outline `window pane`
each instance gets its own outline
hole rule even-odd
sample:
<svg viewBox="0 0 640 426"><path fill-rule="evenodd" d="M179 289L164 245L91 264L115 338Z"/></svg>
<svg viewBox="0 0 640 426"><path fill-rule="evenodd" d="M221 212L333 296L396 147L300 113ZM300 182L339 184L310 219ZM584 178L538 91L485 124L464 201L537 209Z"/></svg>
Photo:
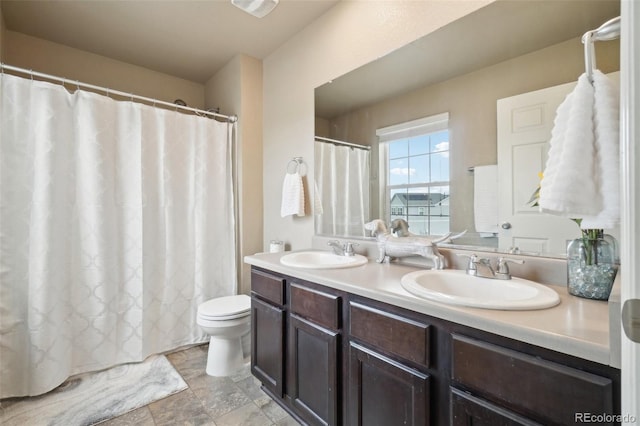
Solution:
<svg viewBox="0 0 640 426"><path fill-rule="evenodd" d="M449 204L449 197L450 193L448 184L447 186L431 187L431 193L432 205L430 209L430 232L434 235L442 235L447 233L450 229Z"/></svg>
<svg viewBox="0 0 640 426"><path fill-rule="evenodd" d="M408 157L408 141L405 139L402 140L394 141L388 143L389 153L389 158L391 159L403 157Z"/></svg>
<svg viewBox="0 0 640 426"><path fill-rule="evenodd" d="M409 167L412 172L409 177L409 182L413 184L416 183L425 183L430 182L429 175L429 155L419 155L421 156L409 157Z"/></svg>
<svg viewBox="0 0 640 426"><path fill-rule="evenodd" d="M405 158L394 160L389 160L389 172L388 181L390 185L395 185L408 184L409 180L409 176L412 172L408 165L408 160Z"/></svg>
<svg viewBox="0 0 640 426"><path fill-rule="evenodd" d="M422 188L412 188L410 193L408 195L408 221L410 232L420 235L428 235L429 231L429 195L427 186Z"/></svg>
<svg viewBox="0 0 640 426"><path fill-rule="evenodd" d="M443 153L439 153L431 154L431 182L448 182L450 179L449 163L448 152Z"/></svg>
<svg viewBox="0 0 640 426"><path fill-rule="evenodd" d="M432 152L438 152L449 151L449 134L448 130L443 130L445 131L438 132L430 135L430 145L431 143L430 150Z"/></svg>
<svg viewBox="0 0 640 426"><path fill-rule="evenodd" d="M393 221L394 219L401 218L407 220L407 190L403 188L404 189L394 189L390 190L389 196L390 202L390 220Z"/></svg>
<svg viewBox="0 0 640 426"><path fill-rule="evenodd" d="M421 135L423 136L414 137L409 140L409 155L411 156L425 154L429 152L430 147L429 143L430 139L429 135Z"/></svg>
<svg viewBox="0 0 640 426"><path fill-rule="evenodd" d="M386 184L395 188L387 188L388 199L391 205L387 206L389 214L387 220L391 221L401 218L407 221L411 233L418 235L437 235L449 232L449 185L450 176L449 153L449 130L400 139L386 143L386 151L388 155L388 176ZM431 185L436 182L443 183L436 187Z"/></svg>

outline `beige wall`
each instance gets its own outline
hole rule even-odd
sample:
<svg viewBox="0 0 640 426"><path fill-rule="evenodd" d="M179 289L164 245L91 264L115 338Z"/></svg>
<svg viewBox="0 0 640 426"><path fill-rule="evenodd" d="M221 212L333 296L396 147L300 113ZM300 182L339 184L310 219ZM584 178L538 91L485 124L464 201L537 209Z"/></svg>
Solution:
<svg viewBox="0 0 640 426"><path fill-rule="evenodd" d="M473 209L473 175L466 170L471 166L497 163L496 103L498 99L573 81L584 71L583 48L579 37L571 40L440 83L402 95L331 120L330 137L362 144L378 146L375 131L379 128L449 111L450 117L451 207L451 231L474 230ZM619 42L596 43L599 70L611 72L619 69ZM372 210L378 213L377 192L372 191ZM372 164L378 164L377 149L372 149ZM372 186L377 189L378 179L372 181Z"/></svg>
<svg viewBox="0 0 640 426"><path fill-rule="evenodd" d="M5 31L6 33L4 18L2 14L2 9L0 6L0 62L4 62L4 57Z"/></svg>
<svg viewBox="0 0 640 426"><path fill-rule="evenodd" d="M307 166L308 176L313 176L314 94L314 88L330 80L377 58L491 2L491 0L446 2L434 0L417 1L374 1L364 2L354 1L340 2L317 20L264 60L264 161L263 185L264 195L264 229L263 244L266 249L269 239L278 238L284 240L288 248L299 249L310 247L314 230L312 216L280 218L281 187L286 165L294 156L302 156Z"/></svg>
<svg viewBox="0 0 640 426"><path fill-rule="evenodd" d="M4 44L4 60L7 64L86 83L169 102L179 99L183 100L191 107L204 108L204 85L112 59L12 31L6 31L3 38Z"/></svg>
<svg viewBox="0 0 640 426"><path fill-rule="evenodd" d="M236 114L239 118L237 130L238 134L237 140L238 218L239 268L239 279L240 293L250 293L250 267L242 262L243 257L262 251L262 235L263 231L262 208L262 97L262 61L246 55L238 55L208 81L205 86L205 103L207 108L218 107L226 114Z"/></svg>

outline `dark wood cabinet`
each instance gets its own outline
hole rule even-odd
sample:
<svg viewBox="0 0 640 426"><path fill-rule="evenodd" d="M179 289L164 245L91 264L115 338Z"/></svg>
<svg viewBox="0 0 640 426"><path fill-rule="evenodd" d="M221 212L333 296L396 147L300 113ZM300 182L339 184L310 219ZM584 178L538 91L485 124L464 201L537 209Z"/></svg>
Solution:
<svg viewBox="0 0 640 426"><path fill-rule="evenodd" d="M340 336L338 332L326 329L292 313L289 318L289 354L290 384L288 393L300 416L310 424L331 425L339 425L339 406L340 386L338 378L340 367L339 358Z"/></svg>
<svg viewBox="0 0 640 426"><path fill-rule="evenodd" d="M252 372L274 396L282 397L284 386L284 338L285 310L253 297L251 310L252 334L252 345L251 368Z"/></svg>
<svg viewBox="0 0 640 426"><path fill-rule="evenodd" d="M251 366L252 374L262 382L265 389L276 397L282 397L284 392L285 344L285 317L284 300L285 279L281 276L258 270L252 270L251 329L252 327Z"/></svg>
<svg viewBox="0 0 640 426"><path fill-rule="evenodd" d="M348 424L352 425L375 426L392 426L396 425L423 426L430 424L429 419L430 406L429 383L429 376L355 343L351 343L349 347L349 420Z"/></svg>
<svg viewBox="0 0 640 426"><path fill-rule="evenodd" d="M452 335L452 380L455 385L511 410L548 425L562 425L576 423L576 414L586 412L610 415L614 415L614 384L612 379L522 353L514 350L456 334Z"/></svg>
<svg viewBox="0 0 640 426"><path fill-rule="evenodd" d="M446 425L463 426L566 425L579 424L577 413L605 414L610 419L620 414L620 370L479 330L288 276L284 276L254 267L252 271L252 372L263 384L265 390L301 423L315 425Z"/></svg>
<svg viewBox="0 0 640 426"><path fill-rule="evenodd" d="M451 426L543 426L541 424L525 418L507 410L457 389L451 387Z"/></svg>

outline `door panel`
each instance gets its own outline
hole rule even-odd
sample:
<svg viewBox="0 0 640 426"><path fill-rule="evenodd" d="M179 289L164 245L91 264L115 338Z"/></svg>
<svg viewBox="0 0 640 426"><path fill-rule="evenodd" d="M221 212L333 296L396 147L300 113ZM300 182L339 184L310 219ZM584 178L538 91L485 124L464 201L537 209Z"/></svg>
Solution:
<svg viewBox="0 0 640 426"><path fill-rule="evenodd" d="M263 301L254 296L252 297L251 318L252 323L251 372L262 382L264 387L280 398L283 394L284 348L284 310Z"/></svg>
<svg viewBox="0 0 640 426"><path fill-rule="evenodd" d="M339 361L338 357L339 341L339 334L321 327L292 313L290 317L290 377L290 388L288 393L306 421L311 424L328 425L338 425L339 403L338 405L340 391L338 381Z"/></svg>
<svg viewBox="0 0 640 426"><path fill-rule="evenodd" d="M349 414L349 425L368 426L420 425L424 426L429 424L430 412L429 376L407 367L355 343L351 343L350 347Z"/></svg>
<svg viewBox="0 0 640 426"><path fill-rule="evenodd" d="M527 203L540 182L539 175L545 168L551 133L556 109L576 84L570 83L498 100L497 105L498 165L499 199L499 223L508 223L512 226L507 229L501 227L499 231L499 248L505 250L516 247L522 251L565 254L567 241L577 237L580 229L568 219L541 213L537 207L531 207Z"/></svg>

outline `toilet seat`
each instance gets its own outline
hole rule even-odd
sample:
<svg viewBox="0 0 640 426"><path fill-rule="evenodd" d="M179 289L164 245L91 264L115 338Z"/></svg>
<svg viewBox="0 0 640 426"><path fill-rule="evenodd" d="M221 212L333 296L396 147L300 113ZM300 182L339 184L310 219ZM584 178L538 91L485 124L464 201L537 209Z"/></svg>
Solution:
<svg viewBox="0 0 640 426"><path fill-rule="evenodd" d="M245 317L250 315L251 301L250 297L246 295L236 295L230 296L221 297L209 300L199 305L198 310L198 317L205 320L216 321L221 321L235 319Z"/></svg>

